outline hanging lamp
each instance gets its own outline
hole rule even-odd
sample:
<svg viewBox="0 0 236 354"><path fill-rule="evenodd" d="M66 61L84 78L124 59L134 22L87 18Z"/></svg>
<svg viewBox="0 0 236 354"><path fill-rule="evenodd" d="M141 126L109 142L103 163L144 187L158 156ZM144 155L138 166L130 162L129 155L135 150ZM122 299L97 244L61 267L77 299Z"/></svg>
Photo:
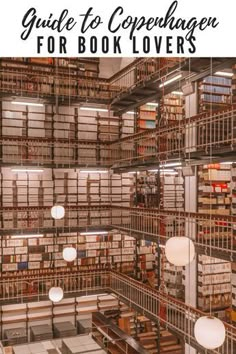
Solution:
<svg viewBox="0 0 236 354"><path fill-rule="evenodd" d="M77 252L75 248L73 247L67 247L63 249L63 259L68 262L71 262L75 260L77 256Z"/></svg>
<svg viewBox="0 0 236 354"><path fill-rule="evenodd" d="M62 219L63 218L65 214L65 210L63 206L59 205L56 205L52 207L51 210L51 214L52 218L57 219L55 220L60 219Z"/></svg>
<svg viewBox="0 0 236 354"><path fill-rule="evenodd" d="M64 295L63 290L61 287L52 287L51 289L50 287L49 294L49 298L51 301L56 303L61 301L62 300Z"/></svg>
<svg viewBox="0 0 236 354"><path fill-rule="evenodd" d="M193 241L187 237L179 236L175 236L177 237L171 237L171 238L167 240L165 247L165 252L167 260L172 264L176 266L185 266L193 261L195 254L195 247Z"/></svg>
<svg viewBox="0 0 236 354"><path fill-rule="evenodd" d="M195 324L194 329L194 334L197 341L200 345L207 349L208 349L212 350L220 347L224 343L226 334L225 331L225 327L222 321L219 319L213 316L203 316L198 319Z"/></svg>

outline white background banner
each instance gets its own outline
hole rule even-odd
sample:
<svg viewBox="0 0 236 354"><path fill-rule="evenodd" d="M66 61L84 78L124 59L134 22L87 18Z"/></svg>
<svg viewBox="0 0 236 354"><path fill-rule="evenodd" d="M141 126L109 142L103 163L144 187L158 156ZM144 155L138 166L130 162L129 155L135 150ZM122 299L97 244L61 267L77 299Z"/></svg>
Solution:
<svg viewBox="0 0 236 354"><path fill-rule="evenodd" d="M57 57L74 56L121 56L167 56L232 57L236 56L236 42L234 37L236 33L236 22L235 18L236 10L235 0L216 0L212 1L200 0L193 1L187 0L150 0L146 1L116 0L111 1L105 0L76 1L72 0L43 1L29 0L14 1L10 0L2 0L0 6L0 56L18 57L51 56Z"/></svg>

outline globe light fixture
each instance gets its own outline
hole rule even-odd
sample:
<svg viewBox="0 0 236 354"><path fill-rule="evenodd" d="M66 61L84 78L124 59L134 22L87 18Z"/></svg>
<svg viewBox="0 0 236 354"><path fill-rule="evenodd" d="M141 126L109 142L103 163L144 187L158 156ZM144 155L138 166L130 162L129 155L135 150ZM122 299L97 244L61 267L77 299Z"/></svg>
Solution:
<svg viewBox="0 0 236 354"><path fill-rule="evenodd" d="M166 243L165 248L165 252L167 260L172 264L176 266L185 266L193 261L195 254L195 247L192 241L192 240L187 237L171 237Z"/></svg>
<svg viewBox="0 0 236 354"><path fill-rule="evenodd" d="M49 294L49 298L51 301L56 303L61 301L63 298L63 289L60 287L52 287L51 289L50 287Z"/></svg>
<svg viewBox="0 0 236 354"><path fill-rule="evenodd" d="M59 205L56 205L52 207L51 210L51 214L52 218L57 219L55 220L60 219L62 219L63 218L65 214L65 210L63 206Z"/></svg>
<svg viewBox="0 0 236 354"><path fill-rule="evenodd" d="M194 334L197 341L204 348L212 350L218 348L224 344L226 332L225 334L225 327L222 321L219 319L215 317L211 316L203 316L198 319L195 324L194 329Z"/></svg>
<svg viewBox="0 0 236 354"><path fill-rule="evenodd" d="M63 249L63 259L68 262L71 262L75 260L77 256L77 250L73 247L67 247Z"/></svg>

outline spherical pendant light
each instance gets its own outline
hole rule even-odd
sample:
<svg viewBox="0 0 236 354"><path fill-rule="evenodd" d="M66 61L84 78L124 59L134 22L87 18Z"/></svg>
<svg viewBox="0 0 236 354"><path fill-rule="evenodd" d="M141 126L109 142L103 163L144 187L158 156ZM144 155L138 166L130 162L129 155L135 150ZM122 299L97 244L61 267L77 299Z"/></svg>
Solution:
<svg viewBox="0 0 236 354"><path fill-rule="evenodd" d="M51 289L50 287L49 294L49 298L51 301L57 303L55 302L60 302L63 298L63 289L60 287L52 287Z"/></svg>
<svg viewBox="0 0 236 354"><path fill-rule="evenodd" d="M222 321L219 319L215 317L209 316L203 316L198 319L195 324L194 329L194 334L197 341L200 345L207 349L213 350L219 347L224 343L225 337L225 327Z"/></svg>
<svg viewBox="0 0 236 354"><path fill-rule="evenodd" d="M187 237L172 237L166 242L165 251L166 257L168 261L172 264L176 266L185 266L193 261L195 254L195 248L193 242Z"/></svg>
<svg viewBox="0 0 236 354"><path fill-rule="evenodd" d="M75 260L77 256L77 252L75 248L73 247L67 247L63 249L63 259L68 262L71 262Z"/></svg>
<svg viewBox="0 0 236 354"><path fill-rule="evenodd" d="M61 219L63 218L65 214L65 210L63 206L59 205L55 205L57 206L53 206L51 209L51 214L52 218L57 219Z"/></svg>

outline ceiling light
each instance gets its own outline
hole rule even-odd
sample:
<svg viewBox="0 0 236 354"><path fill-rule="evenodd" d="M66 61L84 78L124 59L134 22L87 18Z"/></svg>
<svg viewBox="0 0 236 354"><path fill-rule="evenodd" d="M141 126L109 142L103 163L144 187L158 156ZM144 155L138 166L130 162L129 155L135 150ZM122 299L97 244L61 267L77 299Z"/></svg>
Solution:
<svg viewBox="0 0 236 354"><path fill-rule="evenodd" d="M135 114L135 112L133 111L127 111L126 114Z"/></svg>
<svg viewBox="0 0 236 354"><path fill-rule="evenodd" d="M220 164L225 165L230 165L234 163L235 162L220 162Z"/></svg>
<svg viewBox="0 0 236 354"><path fill-rule="evenodd" d="M177 171L171 170L161 170L160 173L162 175L168 174L169 175L176 175L179 173Z"/></svg>
<svg viewBox="0 0 236 354"><path fill-rule="evenodd" d="M233 73L225 72L222 71L218 71L213 74L215 75L228 77L232 77L233 75Z"/></svg>
<svg viewBox="0 0 236 354"><path fill-rule="evenodd" d="M170 163L162 164L160 166L161 168L170 167L180 166L183 164L180 162L172 162L174 163Z"/></svg>
<svg viewBox="0 0 236 354"><path fill-rule="evenodd" d="M159 104L157 103L152 102L148 102L147 105L151 106L158 107Z"/></svg>
<svg viewBox="0 0 236 354"><path fill-rule="evenodd" d="M159 85L159 88L161 88L179 79L182 77L182 74L180 74L176 76L172 78L171 78Z"/></svg>
<svg viewBox="0 0 236 354"><path fill-rule="evenodd" d="M175 172L174 169L166 169L162 168L164 169L156 169L148 170L148 172L159 172L157 171L164 172Z"/></svg>
<svg viewBox="0 0 236 354"><path fill-rule="evenodd" d="M106 170L80 170L80 173L100 173L100 174L104 173L108 173L108 171Z"/></svg>
<svg viewBox="0 0 236 354"><path fill-rule="evenodd" d="M24 238L40 238L44 236L43 234L19 234L15 235L11 235L12 240L13 239Z"/></svg>
<svg viewBox="0 0 236 354"><path fill-rule="evenodd" d="M172 91L171 93L175 95L183 95L183 92L181 91Z"/></svg>
<svg viewBox="0 0 236 354"><path fill-rule="evenodd" d="M80 110L89 111L104 112L108 112L108 109L99 108L89 107L80 107Z"/></svg>
<svg viewBox="0 0 236 354"><path fill-rule="evenodd" d="M19 168L15 168L11 169L12 172L19 173L24 173L22 172L26 173L24 172L33 173L41 173L45 171L42 169L28 169L24 168L20 169L21 168L17 169Z"/></svg>
<svg viewBox="0 0 236 354"><path fill-rule="evenodd" d="M14 101L12 101L11 104L18 105L34 106L38 107L42 107L45 105L41 103L28 102Z"/></svg>
<svg viewBox="0 0 236 354"><path fill-rule="evenodd" d="M108 231L99 231L95 232L96 231L92 232L81 232L80 235L103 235L108 234Z"/></svg>

